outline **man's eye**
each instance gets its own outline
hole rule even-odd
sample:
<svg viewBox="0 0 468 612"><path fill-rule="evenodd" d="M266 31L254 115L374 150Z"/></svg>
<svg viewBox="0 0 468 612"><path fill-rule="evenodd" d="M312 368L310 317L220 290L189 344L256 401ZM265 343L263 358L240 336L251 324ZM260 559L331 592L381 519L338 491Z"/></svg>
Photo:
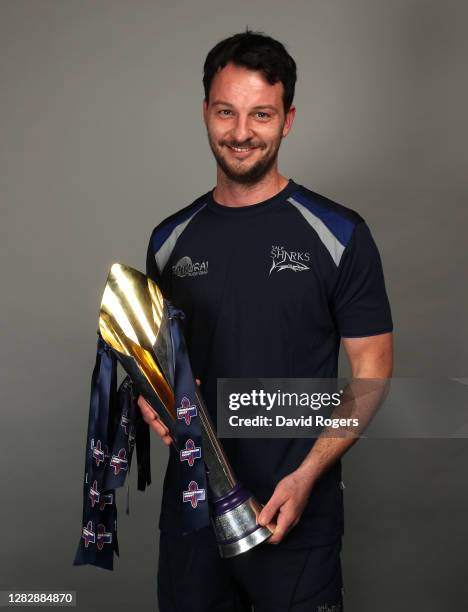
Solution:
<svg viewBox="0 0 468 612"><path fill-rule="evenodd" d="M259 110L256 114L258 115L260 119L264 119L269 118L270 115L268 113L260 111Z"/></svg>
<svg viewBox="0 0 468 612"><path fill-rule="evenodd" d="M222 109L218 112L223 116L228 116L228 114L232 112L231 110L227 109Z"/></svg>

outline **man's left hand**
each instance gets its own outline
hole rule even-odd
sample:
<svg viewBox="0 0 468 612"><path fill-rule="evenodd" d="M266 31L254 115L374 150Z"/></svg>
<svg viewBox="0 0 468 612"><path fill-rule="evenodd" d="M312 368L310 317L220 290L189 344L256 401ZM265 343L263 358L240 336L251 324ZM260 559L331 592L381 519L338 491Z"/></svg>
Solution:
<svg viewBox="0 0 468 612"><path fill-rule="evenodd" d="M272 496L263 508L257 518L257 524L264 526L271 522L277 513L276 522L276 528L272 536L268 539L268 543L273 544L278 544L283 538L299 521L310 494L313 484L312 480L305 474L299 470L296 470L278 482Z"/></svg>

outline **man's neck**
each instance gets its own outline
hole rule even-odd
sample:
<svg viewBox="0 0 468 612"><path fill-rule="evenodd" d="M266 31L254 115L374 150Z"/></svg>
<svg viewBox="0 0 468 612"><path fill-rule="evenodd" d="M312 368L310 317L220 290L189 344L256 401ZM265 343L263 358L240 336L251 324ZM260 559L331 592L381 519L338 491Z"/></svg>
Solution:
<svg viewBox="0 0 468 612"><path fill-rule="evenodd" d="M213 195L215 201L223 205L233 207L250 205L258 203L273 197L287 185L288 179L277 172L276 173L263 178L258 182L252 185L246 185L232 181L225 176L218 173L217 182Z"/></svg>

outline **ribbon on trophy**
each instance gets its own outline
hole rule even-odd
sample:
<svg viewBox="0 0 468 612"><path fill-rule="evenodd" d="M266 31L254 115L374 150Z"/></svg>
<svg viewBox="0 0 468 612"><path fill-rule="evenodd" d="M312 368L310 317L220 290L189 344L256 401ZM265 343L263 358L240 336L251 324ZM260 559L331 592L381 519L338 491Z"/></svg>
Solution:
<svg viewBox="0 0 468 612"><path fill-rule="evenodd" d="M136 441L138 469L138 489L143 490L151 483L149 429L142 419L133 392L133 384L129 376L125 378L116 392L117 360L114 352L99 335L97 347L96 362L92 377L84 478L82 532L73 565L90 564L113 570L113 553L119 554L117 534L117 511L115 489L123 487L130 467ZM170 319L170 327L175 359L174 376L174 389L177 420L175 424L176 440L180 461L180 476L183 534L209 525L208 497L205 466L202 453L202 439L194 380L183 333L180 323L184 318L184 313L166 301Z"/></svg>
<svg viewBox="0 0 468 612"><path fill-rule="evenodd" d="M196 398L196 389L184 337L180 323L184 318L184 313L165 300L169 313L171 335L175 360L174 385L176 413L176 428L177 446L179 450L181 491L182 499L182 518L183 532L187 533L209 525L208 496L205 467L202 451L202 438L199 413Z"/></svg>
<svg viewBox="0 0 468 612"><path fill-rule="evenodd" d="M114 353L99 335L97 344L96 361L92 376L84 475L82 529L80 540L73 564L77 565L90 564L113 570L113 553L119 554L117 534L117 511L115 495L115 489L123 486L127 473L129 472L134 448L136 443L138 466L138 490L144 490L151 481L149 455L149 428L139 416L133 396L131 379L127 376L116 391L117 373L117 361ZM129 509L127 500L127 515Z"/></svg>

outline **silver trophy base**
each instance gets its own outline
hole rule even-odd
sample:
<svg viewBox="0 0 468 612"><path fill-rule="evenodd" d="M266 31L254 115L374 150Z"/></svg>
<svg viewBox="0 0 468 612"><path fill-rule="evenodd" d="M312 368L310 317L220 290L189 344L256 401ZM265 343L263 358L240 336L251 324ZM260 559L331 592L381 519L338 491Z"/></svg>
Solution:
<svg viewBox="0 0 468 612"><path fill-rule="evenodd" d="M228 558L238 555L247 551L268 539L274 532L269 528L258 525L256 519L261 510L260 504L256 501L254 497L250 496L247 500L224 513L216 515L212 518L213 526L217 542L219 553L222 558Z"/></svg>
<svg viewBox="0 0 468 612"><path fill-rule="evenodd" d="M268 539L273 534L268 528L259 526L257 530L241 539L231 543L218 544L218 550L222 558L227 558L236 556L247 551Z"/></svg>

